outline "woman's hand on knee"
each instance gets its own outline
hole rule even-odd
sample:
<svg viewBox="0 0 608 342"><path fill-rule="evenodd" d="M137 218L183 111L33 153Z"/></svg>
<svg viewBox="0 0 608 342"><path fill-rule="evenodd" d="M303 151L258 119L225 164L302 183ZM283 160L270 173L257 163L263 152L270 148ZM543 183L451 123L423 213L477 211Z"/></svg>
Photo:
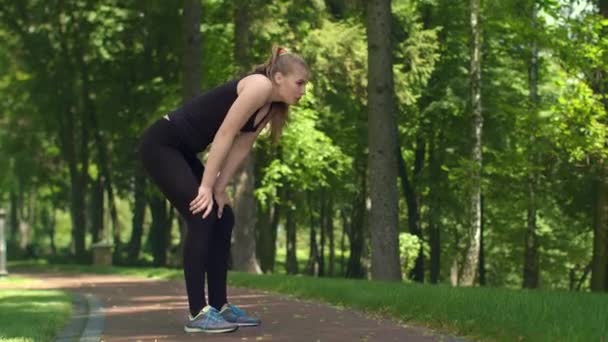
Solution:
<svg viewBox="0 0 608 342"><path fill-rule="evenodd" d="M214 198L217 203L218 207L218 218L222 218L223 210L226 205L230 205L230 200L228 195L227 194L225 189L221 190L214 190Z"/></svg>
<svg viewBox="0 0 608 342"><path fill-rule="evenodd" d="M203 212L203 218L206 218L211 212L213 208L214 203L213 196L213 192L211 188L200 186L198 189L198 193L196 197L190 202L190 210L193 215Z"/></svg>

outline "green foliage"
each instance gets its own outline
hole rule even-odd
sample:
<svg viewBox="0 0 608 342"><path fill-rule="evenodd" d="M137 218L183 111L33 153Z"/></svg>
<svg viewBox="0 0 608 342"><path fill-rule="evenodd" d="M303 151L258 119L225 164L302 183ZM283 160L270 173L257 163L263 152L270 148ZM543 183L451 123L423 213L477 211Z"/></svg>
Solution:
<svg viewBox="0 0 608 342"><path fill-rule="evenodd" d="M564 72L565 83L560 86L562 90L552 112L554 113L550 119L552 124L554 137L559 137L556 141L556 147L565 151L569 156L569 162L585 162L585 158L595 158L602 159L608 157L608 148L606 144L608 137L608 131L606 125L608 114L601 101L604 95L596 94L585 82L569 77Z"/></svg>
<svg viewBox="0 0 608 342"><path fill-rule="evenodd" d="M293 187L303 191L330 187L330 180L339 178L345 173L348 166L353 161L342 152L339 147L334 145L332 139L315 127L317 120L317 112L312 109L314 99L303 100L304 104L292 110L291 120L284 133L282 140L282 154L268 165L264 171L264 177L261 182L262 186L256 190L256 195L261 203L267 203L267 198L276 194L276 189L288 183Z"/></svg>
<svg viewBox="0 0 608 342"><path fill-rule="evenodd" d="M409 2L393 6L393 14L397 19L396 30L401 30L403 37L396 35L394 56L395 92L401 111L406 111L416 104L433 73L440 58L438 37L441 27L426 29L418 14L415 6ZM409 127L413 129L417 127L414 120L408 118ZM424 117L420 119L426 125L430 124L431 117Z"/></svg>
<svg viewBox="0 0 608 342"><path fill-rule="evenodd" d="M414 268L416 259L422 247L423 243L419 237L408 233L399 233L399 247L401 267L401 271L404 276L410 273L413 268Z"/></svg>

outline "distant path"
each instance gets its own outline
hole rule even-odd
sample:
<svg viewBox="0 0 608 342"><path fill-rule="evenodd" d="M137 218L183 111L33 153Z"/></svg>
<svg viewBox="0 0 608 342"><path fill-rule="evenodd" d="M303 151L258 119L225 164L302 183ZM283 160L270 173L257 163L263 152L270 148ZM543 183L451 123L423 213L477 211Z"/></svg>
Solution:
<svg viewBox="0 0 608 342"><path fill-rule="evenodd" d="M295 299L261 291L236 288L229 289L229 297L232 302L259 316L263 322L261 326L250 328L240 328L237 332L226 334L187 334L182 331L187 312L186 300L183 281L163 281L121 276L81 274L40 273L31 274L21 273L20 275L43 280L29 287L39 289L60 289L80 294L79 298L94 298L98 303L97 313L102 315L102 341L199 341L203 340L222 341L360 341L408 341L415 342L438 341L463 341L455 338L435 334L425 329L405 326L391 320L377 320L356 311L348 309L339 309L325 304ZM99 329L98 321L87 325Z"/></svg>

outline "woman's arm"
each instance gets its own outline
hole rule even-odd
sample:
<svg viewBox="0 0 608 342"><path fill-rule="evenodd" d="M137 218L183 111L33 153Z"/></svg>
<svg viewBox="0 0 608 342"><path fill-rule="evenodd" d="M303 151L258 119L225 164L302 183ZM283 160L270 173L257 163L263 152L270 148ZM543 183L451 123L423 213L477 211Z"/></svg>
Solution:
<svg viewBox="0 0 608 342"><path fill-rule="evenodd" d="M260 78L252 79L244 87L234 103L229 110L212 143L205 167L205 171L202 179L201 186L205 187L212 188L226 156L231 148L235 138L252 113L266 103L272 89L272 85L266 77L260 75Z"/></svg>
<svg viewBox="0 0 608 342"><path fill-rule="evenodd" d="M200 212L204 212L203 217L207 217L213 208L212 190L216 181L218 174L223 163L234 142L235 138L252 113L257 109L263 106L268 100L272 91L272 84L270 80L262 75L253 75L246 78L240 93L228 112L218 131L215 136L211 146L198 194L194 200L190 203L190 209L193 214Z"/></svg>
<svg viewBox="0 0 608 342"><path fill-rule="evenodd" d="M218 218L222 217L223 212L225 205L229 205L230 200L226 193L226 188L228 184L233 177L236 171L246 158L250 151L256 138L269 120L269 117L266 117L256 132L246 133L237 136L223 166L219 176L215 183L213 190L213 195L214 199L217 203L218 209Z"/></svg>
<svg viewBox="0 0 608 342"><path fill-rule="evenodd" d="M214 192L219 192L224 191L236 171L243 162L249 153L257 137L264 128L271 118L269 114L259 126L256 132L243 133L236 137L231 149L226 159L219 176L214 185Z"/></svg>

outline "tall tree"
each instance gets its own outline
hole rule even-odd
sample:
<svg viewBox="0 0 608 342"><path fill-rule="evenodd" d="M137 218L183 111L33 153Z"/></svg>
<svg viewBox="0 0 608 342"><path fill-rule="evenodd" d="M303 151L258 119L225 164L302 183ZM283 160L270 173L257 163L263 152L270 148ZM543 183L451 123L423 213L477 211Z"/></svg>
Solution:
<svg viewBox="0 0 608 342"><path fill-rule="evenodd" d="M537 39L534 35L530 44L530 57L528 71L529 95L531 122L532 121L529 143L529 163L527 184L528 183L527 227L525 235L524 250L523 285L524 288L537 288L539 284L539 245L537 229L537 199L538 177L535 167L538 163L537 152L535 147L536 141L537 122L536 118L539 100L538 93L539 61L539 55ZM536 1L532 1L530 10L531 14L531 32L537 32L538 17L538 13Z"/></svg>
<svg viewBox="0 0 608 342"><path fill-rule="evenodd" d="M608 291L608 244L608 177L605 173L597 176L595 183L596 187L595 190L596 192L593 223L594 227L593 250L593 255L591 265L591 290L597 292Z"/></svg>
<svg viewBox="0 0 608 342"><path fill-rule="evenodd" d="M149 197L148 200L152 218L152 221L148 237L148 244L152 254L154 266L167 266L168 248L169 244L170 246L171 228L175 212L169 203L159 191L154 191L158 194Z"/></svg>
<svg viewBox="0 0 608 342"><path fill-rule="evenodd" d="M368 135L370 179L371 208L369 222L371 232L372 264L372 279L400 281L401 277L398 243L398 203L397 180L397 163L396 156L397 146L396 107L394 95L394 84L391 33L391 0L371 0L367 2L366 22L368 45L368 118L369 131Z"/></svg>
<svg viewBox="0 0 608 342"><path fill-rule="evenodd" d="M113 241L115 245L121 245L120 232L120 228L115 200L114 188L110 171L111 167L108 156L107 144L104 138L104 133L99 126L95 104L91 96L92 89L91 82L90 67L85 59L87 46L82 43L90 40L90 33L86 34L87 32L91 32L90 24L85 22L82 26L86 29L79 31L86 33L83 39L78 39L75 45L75 53L76 65L80 74L81 82L81 95L83 106L84 116L83 120L87 120L94 137L95 144L97 148L98 164L102 176L99 181L107 193L108 204L113 230L112 228ZM101 239L111 236L108 233L107 236L100 236ZM103 204L101 204L101 211L103 214ZM115 253L120 249L115 248ZM101 225L100 229L104 229ZM103 199L103 193L101 198Z"/></svg>
<svg viewBox="0 0 608 342"><path fill-rule="evenodd" d="M182 99L182 104L187 102L201 93L202 88L202 37L200 28L202 13L202 2L199 0L184 0L183 4L182 21L182 41L181 72L181 81L182 85L181 89ZM179 260L182 260L183 246L187 228L186 223L183 218L179 216L180 237ZM170 230L170 221L168 229ZM162 216L155 216L157 217L162 218ZM165 207L157 207L164 209ZM169 210L173 210L170 206Z"/></svg>
<svg viewBox="0 0 608 342"><path fill-rule="evenodd" d="M421 139L417 139L417 145L415 149L415 159L412 177L412 181L409 180L407 169L401 150L400 142L397 147L398 171L407 205L408 219L408 226L410 234L416 236L422 241L423 240L420 218L420 190L415 186L420 180L420 176L423 168L425 151L425 144ZM422 244L420 244L414 267L410 273L410 278L415 281L420 282L424 282L424 256Z"/></svg>
<svg viewBox="0 0 608 342"><path fill-rule="evenodd" d="M146 200L145 188L147 183L142 168L136 170L136 174L134 178L133 193L134 202L133 206L132 227L132 233L128 245L128 259L131 261L136 261L139 256L141 248L141 240L143 233L143 228L145 216Z"/></svg>
<svg viewBox="0 0 608 342"><path fill-rule="evenodd" d="M201 61L202 50L201 47L201 34L200 29L202 8L200 0L184 0L183 15L183 45L182 68L182 100L185 102L201 93L201 80L202 76Z"/></svg>
<svg viewBox="0 0 608 342"><path fill-rule="evenodd" d="M286 235L286 253L285 266L287 274L297 274L298 272L297 254L296 253L297 249L296 220L295 200L294 191L287 186L285 191L286 211L285 225Z"/></svg>
<svg viewBox="0 0 608 342"><path fill-rule="evenodd" d="M595 189L596 193L594 211L594 232L591 286L591 291L608 291L608 163L605 159L597 161L599 171L595 181ZM608 112L607 80L606 73L608 73L605 63L603 68L599 67L593 72L594 78L591 82L594 90L598 95L602 96L602 102L604 110ZM598 0L597 4L600 16L604 20L608 20L608 0ZM604 25L600 30L599 39L606 39L608 28ZM606 53L604 49L604 62Z"/></svg>
<svg viewBox="0 0 608 342"><path fill-rule="evenodd" d="M438 283L440 279L441 265L441 238L440 219L439 214L441 210L441 197L438 188L441 181L441 158L437 140L442 140L439 138L432 140L429 146L429 176L431 184L429 187L429 202L428 225L429 233L430 255L429 265L430 277L430 282L434 284Z"/></svg>
<svg viewBox="0 0 608 342"><path fill-rule="evenodd" d="M235 192L234 196L235 206L235 219L234 240L232 248L233 268L236 270L257 273L262 272L256 256L256 242L255 235L257 207L254 194L255 180L255 150L251 152L235 176ZM247 71L251 62L251 38L250 31L252 6L250 0L234 2L234 56L238 72L241 74Z"/></svg>
<svg viewBox="0 0 608 342"><path fill-rule="evenodd" d="M482 131L483 123L481 93L481 42L482 36L480 18L480 0L470 0L470 23L472 39L470 54L470 103L472 130L471 169L469 206L470 210L468 240L468 247L465 258L462 272L459 280L459 284L465 286L472 286L475 281L479 261L481 226L481 181L482 159Z"/></svg>
<svg viewBox="0 0 608 342"><path fill-rule="evenodd" d="M85 238L86 217L84 205L86 189L88 181L89 155L88 145L89 141L89 129L87 120L83 119L84 115L77 108L73 98L79 98L73 94L74 89L66 85L72 83L70 79L75 79L73 72L74 62L72 57L74 52L69 40L75 36L74 30L78 31L77 27L70 27L63 22L59 22L59 55L61 60L59 63L58 84L65 84L58 87L58 99L61 99L63 108L59 121L60 140L64 157L68 163L71 183L71 203L72 235L75 254L80 259L84 258L85 248ZM65 10L68 16L72 16L77 23L75 8L59 8ZM80 154L75 148L80 145ZM80 122L79 135L77 126ZM62 16L58 12L57 19Z"/></svg>

